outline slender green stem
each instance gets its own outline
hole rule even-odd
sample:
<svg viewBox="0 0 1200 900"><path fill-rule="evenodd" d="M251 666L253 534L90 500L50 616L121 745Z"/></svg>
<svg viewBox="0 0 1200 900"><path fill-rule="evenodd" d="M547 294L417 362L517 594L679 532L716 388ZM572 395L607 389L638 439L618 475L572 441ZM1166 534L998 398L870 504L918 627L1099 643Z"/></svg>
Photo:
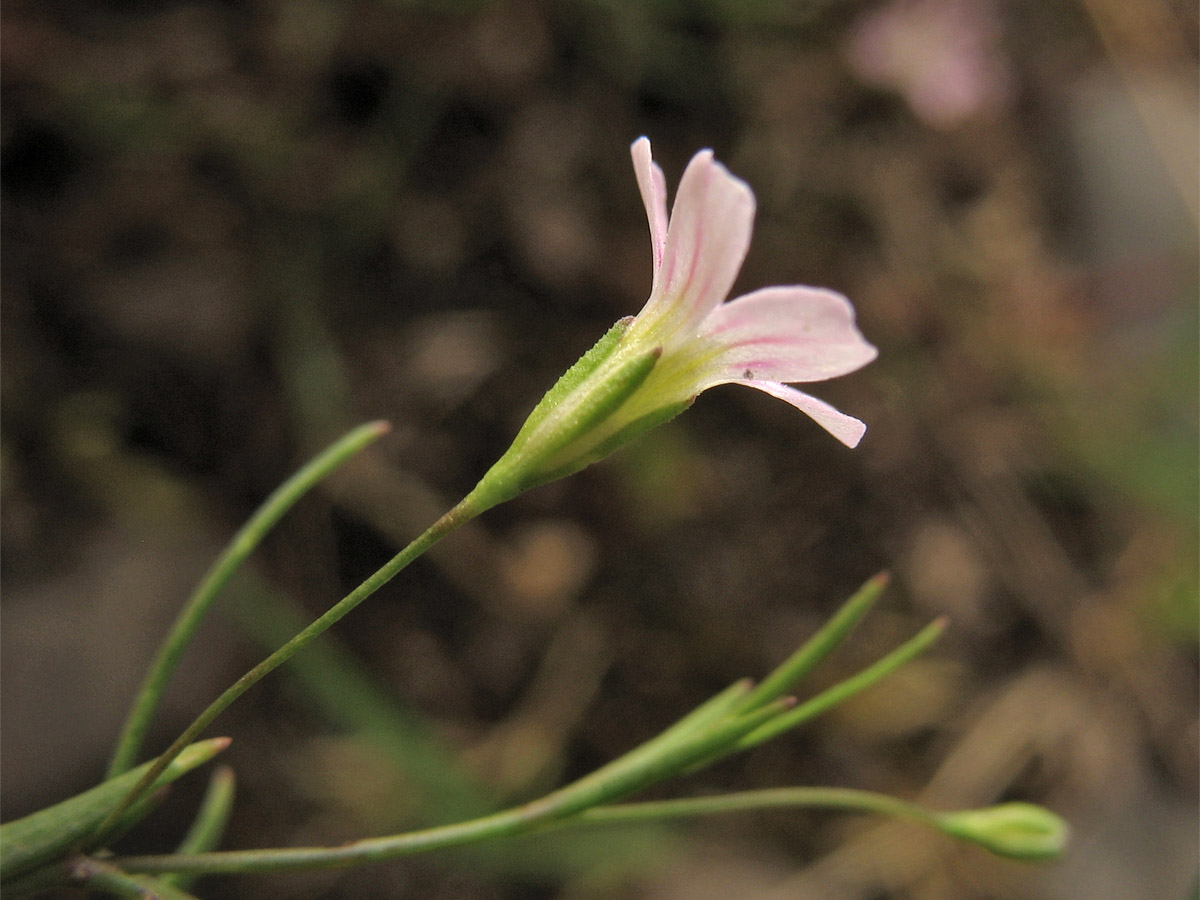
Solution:
<svg viewBox="0 0 1200 900"><path fill-rule="evenodd" d="M306 848L183 855L130 857L115 860L121 871L151 873L174 872L262 872L349 866L381 861L423 851L440 849L479 840L582 827L623 825L766 809L821 808L872 813L913 821L961 840L971 841L998 855L1027 861L1051 859L1061 855L1067 841L1067 824L1048 810L1029 804L1013 803L981 809L940 812L897 798L865 790L827 787L790 787L747 791L707 797L593 806L563 818L531 817L526 806L473 821L333 848ZM508 827L515 820L521 827Z"/></svg>
<svg viewBox="0 0 1200 900"><path fill-rule="evenodd" d="M843 641L878 599L890 579L885 571L868 580L814 635L737 704L736 708L742 710L757 708L787 693L809 673L822 660Z"/></svg>
<svg viewBox="0 0 1200 900"><path fill-rule="evenodd" d="M1066 848L1070 828L1063 819L1049 810L1031 803L1011 802L983 808L943 812L930 810L911 802L872 792L853 789L821 787L792 787L751 791L707 797L602 806L584 811L562 825L625 825L674 818L776 808L816 807L869 812L916 821L957 839L974 843L999 856L1025 861L1056 859Z"/></svg>
<svg viewBox="0 0 1200 900"><path fill-rule="evenodd" d="M390 837L361 841L335 848L305 848L162 856L125 857L116 861L124 870L154 873L173 871L204 872L261 872L350 866L455 846L475 841L513 836L530 832L590 826L626 825L651 821L783 808L821 808L866 812L910 820L997 851L973 835L947 827L956 817L977 811L941 813L905 800L865 790L824 787L792 787L749 791L706 797L595 806L564 818L530 817L528 806L463 823ZM1033 808L1044 816L1054 817L1039 808ZM989 816L991 809L980 812Z"/></svg>
<svg viewBox="0 0 1200 900"><path fill-rule="evenodd" d="M945 632L946 618L938 618L908 641L864 670L797 706L789 712L773 719L754 731L747 734L738 743L736 749L740 750L756 746L800 725L838 705L850 697L875 684L929 648Z"/></svg>
<svg viewBox="0 0 1200 900"><path fill-rule="evenodd" d="M218 847L223 836L231 814L235 791L235 777L232 767L222 765L213 772L204 798L195 819L175 852L184 854L210 851ZM161 877L161 882L182 890L189 890L196 876L169 874Z"/></svg>
<svg viewBox="0 0 1200 900"><path fill-rule="evenodd" d="M360 840L334 847L306 847L214 852L188 855L155 855L120 857L114 862L124 869L146 873L244 874L348 867L397 858L422 852L448 848L480 841L525 833L537 825L549 820L549 816L529 817L520 807L469 821L391 836Z"/></svg>
<svg viewBox="0 0 1200 900"><path fill-rule="evenodd" d="M135 900L197 900L194 896L164 881L136 874L131 874L107 862L89 857L80 857L72 862L70 876L72 880L113 896Z"/></svg>
<svg viewBox="0 0 1200 900"><path fill-rule="evenodd" d="M328 448L298 471L270 495L232 539L211 567L184 606L158 652L133 703L115 748L106 777L113 778L129 770L134 764L166 687L184 652L216 597L239 567L286 512L306 493L335 470L387 431L389 427L386 422L372 422L355 429Z"/></svg>
<svg viewBox="0 0 1200 900"><path fill-rule="evenodd" d="M469 821L401 834L362 840L335 847L286 848L179 855L126 857L117 861L121 868L140 872L247 873L347 867L485 840L525 834L574 816L580 812L630 794L687 768L698 759L712 757L718 748L732 745L739 737L790 708L791 702L784 699L759 710L716 723L712 727L646 754L646 744L569 785L526 804Z"/></svg>
<svg viewBox="0 0 1200 900"><path fill-rule="evenodd" d="M414 804L414 817L427 824L452 822L493 811L496 807L475 777L453 759L449 743L436 733L432 724L397 701L396 696L367 671L363 662L328 634L294 659L287 674L302 689L308 703L332 728L359 734L404 770L409 795L406 801ZM224 611L236 618L243 631L252 637L268 653L306 626L311 617L299 603L259 577L241 588L237 601L227 606Z"/></svg>
<svg viewBox="0 0 1200 900"><path fill-rule="evenodd" d="M102 826L106 827L139 798L156 776L221 713L251 687L276 668L284 663L392 579L410 563L448 534L492 505L493 499L475 490L353 591L239 679L200 714L159 758Z"/></svg>
<svg viewBox="0 0 1200 900"><path fill-rule="evenodd" d="M939 619L880 661L793 710L795 701L786 697L744 712L737 711L749 693L747 682L737 682L654 739L579 780L530 803L473 820L396 835L367 839L336 847L289 848L180 855L130 857L119 861L123 867L140 872L247 873L351 866L479 841L514 836L565 822L602 820L623 815L654 817L639 805L604 813L598 808L672 775L712 761L732 751L754 745L815 716L883 678L928 647L943 631L946 623ZM683 806L649 807L645 809L678 810L680 815L766 805L797 805L802 799L812 804L857 808L914 818L937 827L937 817L910 804L867 792L832 789L806 789L806 793L759 792L726 802L722 797L683 802ZM796 672L795 656L781 667ZM867 587L877 590L883 586L878 579Z"/></svg>
<svg viewBox="0 0 1200 900"><path fill-rule="evenodd" d="M706 797L607 805L583 811L578 817L578 824L615 825L745 811L795 807L855 810L909 819L934 827L938 826L938 814L912 803L885 795L863 790L825 787L790 787L747 791Z"/></svg>
<svg viewBox="0 0 1200 900"><path fill-rule="evenodd" d="M10 882L36 869L55 863L73 850L88 850L99 845L96 840L106 839L133 825L151 810L159 798L156 794L144 795L108 824L110 813L152 765L147 763L138 768L61 802L0 826L0 891L7 897ZM215 738L200 742L186 749L155 778L154 788L163 787L210 760L229 745L229 738Z"/></svg>

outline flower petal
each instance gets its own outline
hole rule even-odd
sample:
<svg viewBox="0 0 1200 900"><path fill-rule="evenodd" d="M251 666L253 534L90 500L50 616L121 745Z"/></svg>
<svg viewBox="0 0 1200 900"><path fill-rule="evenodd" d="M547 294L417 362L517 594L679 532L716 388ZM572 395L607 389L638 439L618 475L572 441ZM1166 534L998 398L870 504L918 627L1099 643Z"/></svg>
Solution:
<svg viewBox="0 0 1200 900"><path fill-rule="evenodd" d="M827 403L789 386L770 381L742 379L731 382L745 385L772 395L789 403L806 414L832 435L848 447L853 448L858 445L866 431L866 425L862 421L842 413Z"/></svg>
<svg viewBox="0 0 1200 900"><path fill-rule="evenodd" d="M728 296L749 247L755 209L754 196L748 186L715 161L711 149L695 154L683 175L668 226L661 269L652 294L639 318L680 336L689 336L702 320Z"/></svg>
<svg viewBox="0 0 1200 900"><path fill-rule="evenodd" d="M661 169L652 159L650 140L645 137L641 137L630 147L639 188L646 211L651 233L655 284L658 280L658 273L661 268L668 226L667 201L667 191L664 174Z"/></svg>
<svg viewBox="0 0 1200 900"><path fill-rule="evenodd" d="M708 339L722 348L707 375L708 385L737 380L766 380L782 382L813 382L843 375L861 368L876 357L878 351L866 341L856 326L853 307L845 297L831 290L798 286L765 288L740 297L713 310L700 327L699 336Z"/></svg>

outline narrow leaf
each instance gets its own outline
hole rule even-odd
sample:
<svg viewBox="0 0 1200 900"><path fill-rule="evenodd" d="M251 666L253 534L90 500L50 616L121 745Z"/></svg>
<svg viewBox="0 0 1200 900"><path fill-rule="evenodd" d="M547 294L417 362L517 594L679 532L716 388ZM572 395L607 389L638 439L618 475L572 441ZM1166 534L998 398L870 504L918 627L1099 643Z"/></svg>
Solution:
<svg viewBox="0 0 1200 900"><path fill-rule="evenodd" d="M187 833L178 846L176 852L186 854L205 852L216 849L222 840L231 813L235 791L235 778L232 768L222 765L214 771L197 815ZM159 879L164 883L183 890L190 889L192 883L196 880L196 876L180 874L168 874Z"/></svg>
<svg viewBox="0 0 1200 900"><path fill-rule="evenodd" d="M109 778L125 773L135 762L148 729L169 681L192 638L217 596L232 576L284 514L314 486L387 431L390 425L377 421L358 427L336 442L300 469L271 494L231 540L185 604L159 650L132 705L116 745L108 771Z"/></svg>
<svg viewBox="0 0 1200 900"><path fill-rule="evenodd" d="M889 580L887 572L872 577L857 591L819 631L768 676L737 705L743 711L756 708L788 693L822 660L844 640L880 597Z"/></svg>
<svg viewBox="0 0 1200 900"><path fill-rule="evenodd" d="M151 762L53 806L0 826L0 880L7 882L63 855L87 837L112 812L133 786L150 768ZM190 745L161 774L153 785L160 787L174 781L187 772L205 763L230 744L229 738L214 738ZM125 817L117 821L117 828L129 823ZM146 805L142 812L148 811L150 806Z"/></svg>
<svg viewBox="0 0 1200 900"><path fill-rule="evenodd" d="M827 711L854 695L872 686L929 648L942 634L946 625L945 619L937 619L904 644L864 670L797 706L789 712L772 719L759 728L745 735L738 743L738 749L746 749L763 743Z"/></svg>

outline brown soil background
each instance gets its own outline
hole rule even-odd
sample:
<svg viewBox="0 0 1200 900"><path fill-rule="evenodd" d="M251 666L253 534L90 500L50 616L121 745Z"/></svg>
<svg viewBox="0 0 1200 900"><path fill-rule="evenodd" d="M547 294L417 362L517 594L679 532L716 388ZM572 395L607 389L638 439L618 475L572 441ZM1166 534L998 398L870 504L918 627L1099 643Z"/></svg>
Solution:
<svg viewBox="0 0 1200 900"><path fill-rule="evenodd" d="M1008 86L995 102L951 125L923 122L898 92L856 77L847 48L871 3L575 0L557 3L13 2L3 18L3 802L7 820L95 783L143 667L195 579L252 508L312 451L362 420L389 419L393 432L297 509L269 539L196 643L151 736L155 750L256 659L281 619L324 610L463 494L504 449L532 402L614 319L637 311L649 287L648 235L626 148L647 133L673 187L691 153L707 145L756 191L760 213L739 289L796 282L831 286L852 297L879 361L813 392L870 424L864 444L850 452L781 403L734 387L710 391L684 416L595 468L498 508L422 560L337 627L326 652L271 676L218 721L240 788L226 847L328 844L444 819L541 792L622 752L736 678L765 674L869 575L889 568L894 586L854 639L814 675L809 690L834 683L944 613L952 629L928 657L799 733L653 792L662 797L802 783L864 787L951 807L1027 798L1070 818L1076 840L1060 864L1008 864L908 826L827 813L743 815L617 835L510 844L332 874L208 880L196 888L206 898L721 898L1130 900L1184 897L1195 879L1197 828L1196 4L1178 0L999 3L994 53ZM190 778L124 848L170 849L204 784Z"/></svg>

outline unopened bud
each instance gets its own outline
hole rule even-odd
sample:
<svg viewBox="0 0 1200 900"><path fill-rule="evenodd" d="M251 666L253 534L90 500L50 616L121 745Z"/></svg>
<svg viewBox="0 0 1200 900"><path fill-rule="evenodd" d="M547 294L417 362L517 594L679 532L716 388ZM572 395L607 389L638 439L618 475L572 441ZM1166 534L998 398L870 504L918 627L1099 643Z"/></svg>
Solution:
<svg viewBox="0 0 1200 900"><path fill-rule="evenodd" d="M942 831L955 837L975 843L1000 856L1027 861L1052 859L1061 855L1067 843L1069 828L1064 819L1044 808L1030 803L1014 802L986 808L946 813L938 816L938 825Z"/></svg>

